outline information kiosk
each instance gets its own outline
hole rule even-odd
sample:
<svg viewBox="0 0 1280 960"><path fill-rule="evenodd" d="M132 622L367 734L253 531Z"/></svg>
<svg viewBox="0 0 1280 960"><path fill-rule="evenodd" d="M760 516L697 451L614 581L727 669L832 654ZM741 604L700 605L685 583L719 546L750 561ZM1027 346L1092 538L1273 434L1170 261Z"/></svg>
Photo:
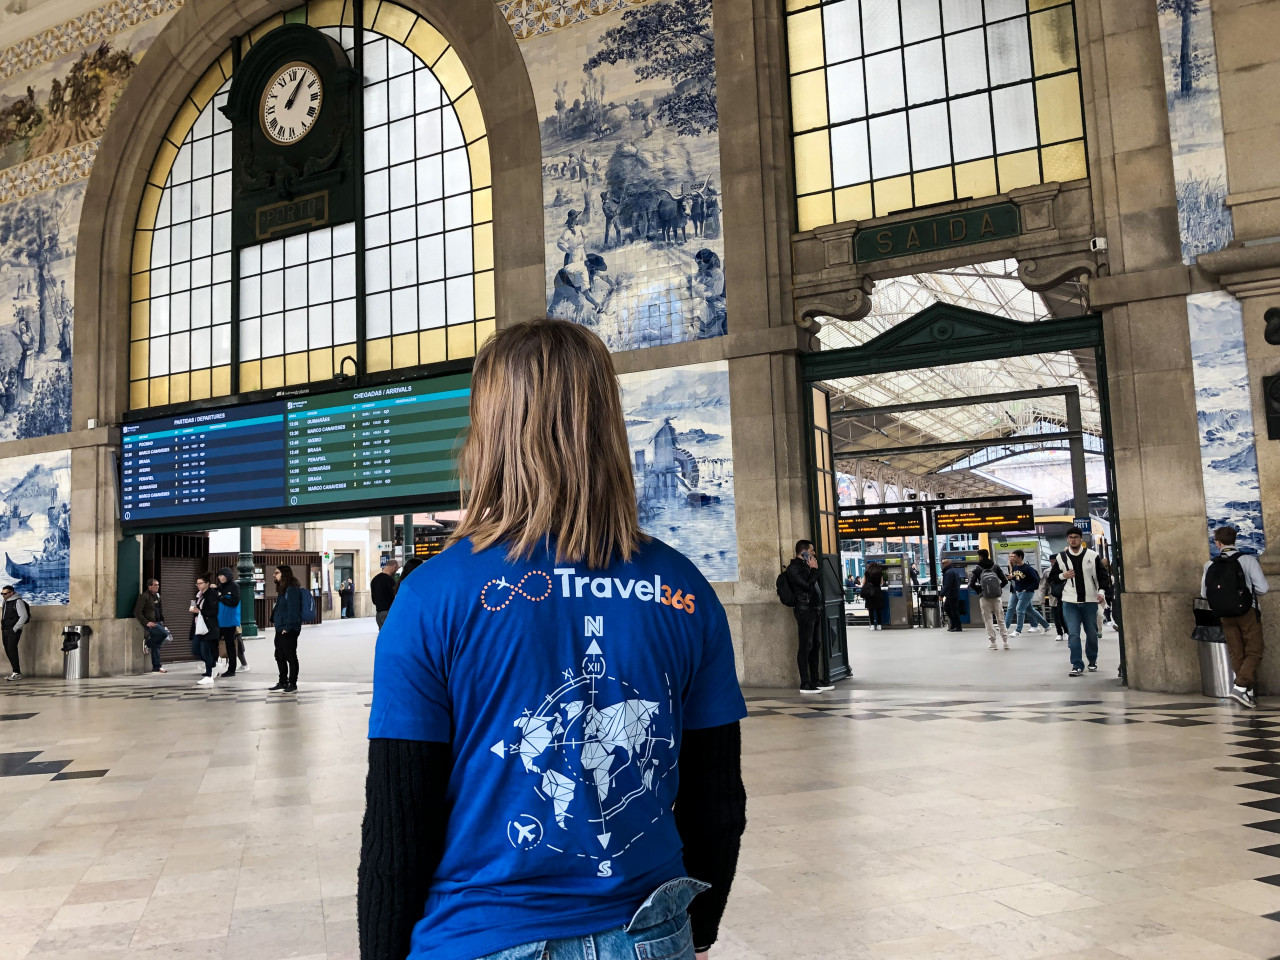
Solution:
<svg viewBox="0 0 1280 960"><path fill-rule="evenodd" d="M914 594L910 584L908 555L899 553L868 557L866 563L879 565L883 574L883 594L882 621L885 629L912 628L914 619Z"/></svg>

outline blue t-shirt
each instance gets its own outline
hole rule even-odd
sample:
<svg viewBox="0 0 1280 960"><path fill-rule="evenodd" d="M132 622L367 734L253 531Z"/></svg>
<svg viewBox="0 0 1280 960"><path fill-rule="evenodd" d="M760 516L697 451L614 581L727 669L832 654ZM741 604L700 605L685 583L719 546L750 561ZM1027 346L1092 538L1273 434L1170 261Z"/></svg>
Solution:
<svg viewBox="0 0 1280 960"><path fill-rule="evenodd" d="M554 550L539 550L528 561L507 562L505 545L473 553L468 540L452 546L403 583L377 643L369 737L445 742L453 745L445 849L412 941L411 957L470 960L519 944L597 932L624 924L656 886L684 874L681 842L671 810L676 795L682 731L730 724L746 716L724 610L706 580L687 558L655 539L642 546L632 560L598 572L555 562Z"/></svg>

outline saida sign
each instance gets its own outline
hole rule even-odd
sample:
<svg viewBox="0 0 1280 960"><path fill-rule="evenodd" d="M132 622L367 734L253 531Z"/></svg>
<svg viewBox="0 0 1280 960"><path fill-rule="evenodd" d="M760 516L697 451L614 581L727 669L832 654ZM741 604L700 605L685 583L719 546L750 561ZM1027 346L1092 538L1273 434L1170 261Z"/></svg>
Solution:
<svg viewBox="0 0 1280 960"><path fill-rule="evenodd" d="M1013 237L1020 234L1020 218L1017 206L1011 203L1001 203L953 213L864 228L855 234L854 242L856 261L866 262Z"/></svg>

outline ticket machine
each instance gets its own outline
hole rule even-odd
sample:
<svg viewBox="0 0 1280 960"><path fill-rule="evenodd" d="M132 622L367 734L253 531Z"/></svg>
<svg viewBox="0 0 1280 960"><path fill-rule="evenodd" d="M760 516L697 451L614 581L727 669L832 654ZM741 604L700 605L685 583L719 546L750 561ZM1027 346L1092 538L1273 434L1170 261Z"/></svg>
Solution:
<svg viewBox="0 0 1280 960"><path fill-rule="evenodd" d="M960 619L963 624L971 623L971 600L977 596L967 586L969 578L979 559L977 551L963 551L952 550L940 552L939 560L950 559L953 566L958 567L965 582L960 592L959 602L960 606ZM977 607L976 602L972 608L976 615Z"/></svg>
<svg viewBox="0 0 1280 960"><path fill-rule="evenodd" d="M909 572L909 556L905 554L887 554L867 558L868 565L874 562L880 566L883 576L883 594L882 621L885 629L909 629L913 626L914 614L914 592L911 587Z"/></svg>

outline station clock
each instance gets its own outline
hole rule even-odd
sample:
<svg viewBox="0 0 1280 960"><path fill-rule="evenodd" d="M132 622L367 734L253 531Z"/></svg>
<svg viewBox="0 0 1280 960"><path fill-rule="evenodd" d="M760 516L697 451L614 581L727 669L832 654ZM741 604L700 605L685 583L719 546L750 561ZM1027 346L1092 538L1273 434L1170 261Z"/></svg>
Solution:
<svg viewBox="0 0 1280 960"><path fill-rule="evenodd" d="M235 70L224 113L233 126L232 243L237 248L356 219L357 181L355 157L356 107L359 79L342 47L328 35L306 24L286 24L268 33L244 57Z"/></svg>

